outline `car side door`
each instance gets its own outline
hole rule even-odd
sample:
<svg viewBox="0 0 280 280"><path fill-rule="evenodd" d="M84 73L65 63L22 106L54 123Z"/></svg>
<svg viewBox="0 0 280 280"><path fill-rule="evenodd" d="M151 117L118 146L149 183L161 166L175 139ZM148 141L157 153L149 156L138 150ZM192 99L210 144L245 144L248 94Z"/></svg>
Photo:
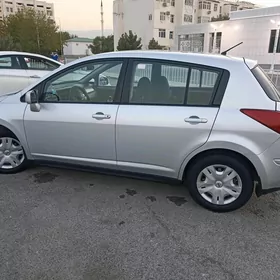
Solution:
<svg viewBox="0 0 280 280"><path fill-rule="evenodd" d="M131 76L126 78L122 102L118 111L116 131L117 160L118 168L122 170L174 178L178 178L180 168L185 158L192 152L200 147L207 141L219 109L220 101L225 88L219 87L220 81L227 78L223 74L223 70L199 65L161 60L143 59L134 59L129 62L128 72Z"/></svg>
<svg viewBox="0 0 280 280"><path fill-rule="evenodd" d="M17 56L13 55L5 55L0 57L0 95L3 94L18 91L28 86L29 82L28 74L27 74L26 70L22 68L19 60Z"/></svg>
<svg viewBox="0 0 280 280"><path fill-rule="evenodd" d="M126 69L127 61L121 58L116 60L94 60L83 62L65 69L53 75L46 80L36 89L39 93L39 102L41 107L39 112L32 112L29 107L25 112L24 117L24 125L27 139L31 154L34 159L51 161L106 168L116 168L115 129L116 116L119 105L125 71ZM115 67L119 64L118 71L114 73L116 81L115 86L108 91L104 89L100 91L89 81L96 80L103 72Z"/></svg>
<svg viewBox="0 0 280 280"><path fill-rule="evenodd" d="M54 61L42 58L43 57L38 57L30 55L24 55L20 56L19 57L20 61L26 70L29 78L29 84L31 84L38 79L46 75L50 72L62 66L58 63Z"/></svg>

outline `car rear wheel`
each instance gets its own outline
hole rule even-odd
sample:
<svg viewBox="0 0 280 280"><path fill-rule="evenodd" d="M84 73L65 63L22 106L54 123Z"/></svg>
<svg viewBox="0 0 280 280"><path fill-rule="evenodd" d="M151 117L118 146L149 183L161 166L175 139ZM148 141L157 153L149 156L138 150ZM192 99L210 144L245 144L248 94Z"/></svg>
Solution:
<svg viewBox="0 0 280 280"><path fill-rule="evenodd" d="M210 155L205 158L201 158L194 163L187 172L186 183L189 189L191 195L195 201L205 208L218 212L224 212L236 210L248 202L252 195L254 187L254 182L249 169L245 162L244 163L239 159L225 155L219 154L221 155Z"/></svg>
<svg viewBox="0 0 280 280"><path fill-rule="evenodd" d="M27 163L27 161L24 150L18 139L13 135L9 133L6 134L1 136L0 137L0 173L8 174L11 173L16 173L22 170L26 167Z"/></svg>

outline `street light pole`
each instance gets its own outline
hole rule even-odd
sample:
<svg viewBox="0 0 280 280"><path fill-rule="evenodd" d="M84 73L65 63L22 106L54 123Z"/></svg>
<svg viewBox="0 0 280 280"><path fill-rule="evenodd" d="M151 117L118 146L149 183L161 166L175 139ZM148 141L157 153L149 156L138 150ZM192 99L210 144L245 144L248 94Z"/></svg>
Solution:
<svg viewBox="0 0 280 280"><path fill-rule="evenodd" d="M60 35L60 42L61 52L61 56L64 60L64 54L63 51L64 53L63 49L62 36L62 31L60 18L59 17L59 21Z"/></svg>

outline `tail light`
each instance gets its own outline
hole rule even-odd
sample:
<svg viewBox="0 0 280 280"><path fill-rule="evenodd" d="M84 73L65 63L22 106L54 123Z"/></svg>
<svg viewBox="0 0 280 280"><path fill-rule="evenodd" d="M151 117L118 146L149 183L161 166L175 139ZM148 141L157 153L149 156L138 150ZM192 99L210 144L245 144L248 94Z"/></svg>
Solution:
<svg viewBox="0 0 280 280"><path fill-rule="evenodd" d="M280 134L280 112L276 111L269 110L251 109L241 109L240 111L251 118L267 127L276 132Z"/></svg>

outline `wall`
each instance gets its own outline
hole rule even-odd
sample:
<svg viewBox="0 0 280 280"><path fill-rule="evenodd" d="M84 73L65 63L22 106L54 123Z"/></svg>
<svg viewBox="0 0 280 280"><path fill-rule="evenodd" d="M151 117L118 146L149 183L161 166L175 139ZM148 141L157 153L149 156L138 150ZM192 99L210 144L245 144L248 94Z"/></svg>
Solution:
<svg viewBox="0 0 280 280"><path fill-rule="evenodd" d="M68 42L66 46L64 46L64 55L69 56L67 55L74 56L83 56L90 55L92 54L89 48L87 47L91 44L90 43L80 42Z"/></svg>
<svg viewBox="0 0 280 280"><path fill-rule="evenodd" d="M116 50L119 39L124 32L128 33L130 29L134 33L135 33L142 38L143 49L147 48L148 45L153 36L153 29L154 27L153 20L149 20L149 14L153 14L152 15L154 19L153 10L154 12L154 1L148 0L143 0L123 1L118 0L114 1L113 8L113 14L114 36L114 45Z"/></svg>
<svg viewBox="0 0 280 280"><path fill-rule="evenodd" d="M174 49L179 50L179 36L182 35L189 34L204 33L205 38L204 45L204 52L208 52L209 48L209 33L214 32L222 32L221 50L225 50L240 42L244 42L242 45L230 51L230 55L235 56L245 57L256 60L261 64L271 64L273 59L273 54L268 53L270 34L272 29L276 29L276 25L271 23L271 20L280 21L280 7L274 7L273 11L278 15L275 15L258 16L249 18L240 18L240 11L235 13L239 13L239 17L226 21L212 23L189 25L191 26L181 26L176 29L175 44ZM276 54L276 64L280 64L280 54ZM243 12L247 14L247 11Z"/></svg>

